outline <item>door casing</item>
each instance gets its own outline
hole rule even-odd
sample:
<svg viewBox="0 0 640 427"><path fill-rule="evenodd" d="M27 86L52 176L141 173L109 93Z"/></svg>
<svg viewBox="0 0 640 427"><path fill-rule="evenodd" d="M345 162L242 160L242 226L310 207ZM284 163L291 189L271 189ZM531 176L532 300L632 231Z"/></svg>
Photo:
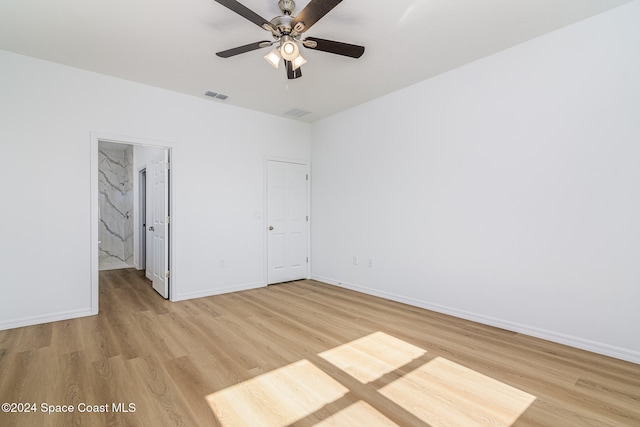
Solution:
<svg viewBox="0 0 640 427"><path fill-rule="evenodd" d="M146 171L146 167L142 167L138 172L138 229L139 234L138 239L139 244L138 251L138 262L136 266L138 269L146 271L147 242L146 235L146 205L147 201L146 192L146 179L147 175Z"/></svg>
<svg viewBox="0 0 640 427"><path fill-rule="evenodd" d="M98 297L99 293L99 270L98 259L99 255L98 230L99 199L98 194L98 157L99 142L106 142L154 147L168 150L169 158L173 158L172 151L174 144L169 142L114 134L95 131L91 131L90 136L90 203L91 231L89 252L90 256L90 288L91 314L97 314L99 309ZM174 197L169 198L169 208L172 226L169 230L169 244L168 249L170 254L168 268L171 272L171 285L169 289L169 299L173 301L173 296L177 295L176 288L178 284L172 263L175 253L173 230L176 224L175 215ZM172 170L169 183L169 192L172 192L172 180L176 170ZM172 164L172 169L176 166Z"/></svg>

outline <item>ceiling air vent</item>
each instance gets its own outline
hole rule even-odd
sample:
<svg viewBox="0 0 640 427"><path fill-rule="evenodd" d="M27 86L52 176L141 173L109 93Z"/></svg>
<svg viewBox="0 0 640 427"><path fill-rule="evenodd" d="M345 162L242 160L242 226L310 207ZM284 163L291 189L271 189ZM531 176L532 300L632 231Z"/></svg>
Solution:
<svg viewBox="0 0 640 427"><path fill-rule="evenodd" d="M206 93L205 91L205 95L211 97L222 100L225 100L229 97L226 95L222 94L211 91L207 91Z"/></svg>
<svg viewBox="0 0 640 427"><path fill-rule="evenodd" d="M312 112L304 110L297 108L292 108L283 114L299 118L311 113Z"/></svg>

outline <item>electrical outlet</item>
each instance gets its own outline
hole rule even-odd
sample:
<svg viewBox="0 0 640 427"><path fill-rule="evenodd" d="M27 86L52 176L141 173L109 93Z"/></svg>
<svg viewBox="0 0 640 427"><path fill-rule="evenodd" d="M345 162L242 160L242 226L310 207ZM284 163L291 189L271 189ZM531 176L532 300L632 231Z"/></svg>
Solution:
<svg viewBox="0 0 640 427"><path fill-rule="evenodd" d="M219 267L222 268L224 268L226 266L225 261L224 259L221 259L219 263Z"/></svg>
<svg viewBox="0 0 640 427"><path fill-rule="evenodd" d="M368 261L368 267L373 268L374 265L373 260L374 259L369 258Z"/></svg>
<svg viewBox="0 0 640 427"><path fill-rule="evenodd" d="M353 256L353 265L358 265L358 258L357 256Z"/></svg>

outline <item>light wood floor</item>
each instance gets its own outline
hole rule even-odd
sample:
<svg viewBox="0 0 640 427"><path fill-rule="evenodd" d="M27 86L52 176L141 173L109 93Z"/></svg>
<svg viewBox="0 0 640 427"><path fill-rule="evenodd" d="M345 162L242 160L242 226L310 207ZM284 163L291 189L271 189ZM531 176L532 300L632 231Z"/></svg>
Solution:
<svg viewBox="0 0 640 427"><path fill-rule="evenodd" d="M36 413L0 413L0 426L190 426L347 425L374 427L379 425L422 426L640 426L640 366L514 333L461 320L312 281L288 283L260 289L170 304L158 296L140 273L130 269L100 273L100 315L0 332L0 402L36 404ZM74 413L42 413L42 405L72 405ZM110 412L79 412L86 407Z"/></svg>

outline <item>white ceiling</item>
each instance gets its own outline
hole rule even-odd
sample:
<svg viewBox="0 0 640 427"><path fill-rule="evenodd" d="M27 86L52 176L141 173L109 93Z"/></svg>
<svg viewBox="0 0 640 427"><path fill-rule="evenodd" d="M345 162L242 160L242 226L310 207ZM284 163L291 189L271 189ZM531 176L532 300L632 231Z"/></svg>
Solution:
<svg viewBox="0 0 640 427"><path fill-rule="evenodd" d="M282 66L277 71L263 60L268 48L246 53L227 59L216 57L215 52L271 38L269 33L212 0L0 0L0 49L14 52L204 98L282 116L288 110L295 108L312 112L299 120L311 122L399 89L628 2L632 0L391 0L387 1L345 0L306 32L305 36L329 39L366 46L363 58L355 59L303 48L302 53L309 62L302 67L303 77L289 81ZM280 14L276 0L239 0L245 5L267 20ZM203 95L208 90L229 95L226 101L214 100ZM301 11L310 0L298 0L296 11Z"/></svg>

